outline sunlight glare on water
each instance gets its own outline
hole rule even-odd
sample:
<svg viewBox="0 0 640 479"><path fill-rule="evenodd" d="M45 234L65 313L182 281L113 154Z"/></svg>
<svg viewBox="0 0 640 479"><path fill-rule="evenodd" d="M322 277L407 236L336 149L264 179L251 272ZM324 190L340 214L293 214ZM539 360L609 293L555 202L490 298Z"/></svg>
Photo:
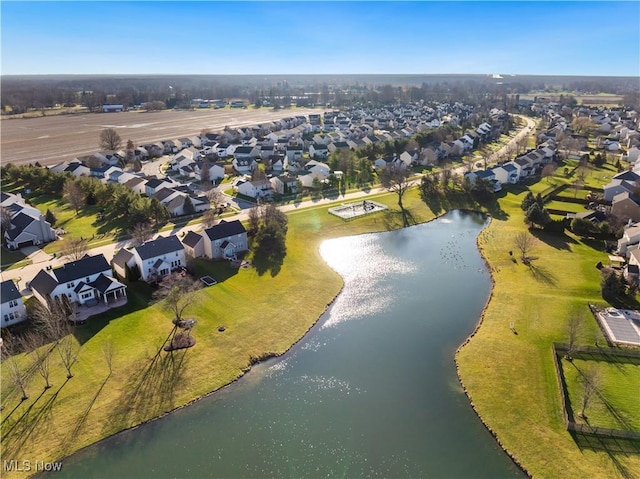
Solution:
<svg viewBox="0 0 640 479"><path fill-rule="evenodd" d="M337 298L328 318L321 328L333 327L345 321L365 318L389 308L395 296L389 293L391 286L382 286L378 280L393 275L403 275L416 272L416 267L410 263L393 258L384 251L379 242L379 237L372 235L357 236L333 239L325 241L320 245L320 253L327 264L340 274L346 283L358 284L357 288L346 288Z"/></svg>

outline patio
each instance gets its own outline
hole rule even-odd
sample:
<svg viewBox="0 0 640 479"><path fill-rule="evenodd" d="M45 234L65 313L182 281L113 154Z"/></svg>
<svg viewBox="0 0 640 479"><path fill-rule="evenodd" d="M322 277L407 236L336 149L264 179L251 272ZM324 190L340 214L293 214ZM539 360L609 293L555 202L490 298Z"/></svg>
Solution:
<svg viewBox="0 0 640 479"><path fill-rule="evenodd" d="M89 317L97 315L114 308L118 308L127 304L127 297L125 296L114 301L110 301L106 304L101 301L92 306L82 305L76 306L75 319L73 319L73 315L69 318L76 323L84 323Z"/></svg>

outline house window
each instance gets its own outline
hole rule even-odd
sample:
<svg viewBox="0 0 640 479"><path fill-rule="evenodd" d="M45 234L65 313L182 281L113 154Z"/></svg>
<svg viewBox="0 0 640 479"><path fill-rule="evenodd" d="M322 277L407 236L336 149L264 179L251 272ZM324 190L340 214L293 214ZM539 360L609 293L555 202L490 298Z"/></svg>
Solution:
<svg viewBox="0 0 640 479"><path fill-rule="evenodd" d="M18 304L17 300L12 300L11 302L10 300L9 306L12 307L16 307Z"/></svg>
<svg viewBox="0 0 640 479"><path fill-rule="evenodd" d="M4 321L7 322L9 321L9 318L7 314L5 314L4 317Z"/></svg>
<svg viewBox="0 0 640 479"><path fill-rule="evenodd" d="M67 282L67 286L68 288L72 288L74 287L74 283L72 282L68 283Z"/></svg>
<svg viewBox="0 0 640 479"><path fill-rule="evenodd" d="M93 297L93 293L89 292L90 293L84 293L82 296L83 299L85 299Z"/></svg>
<svg viewBox="0 0 640 479"><path fill-rule="evenodd" d="M90 277L87 277L86 280L87 283L91 282L90 281Z"/></svg>

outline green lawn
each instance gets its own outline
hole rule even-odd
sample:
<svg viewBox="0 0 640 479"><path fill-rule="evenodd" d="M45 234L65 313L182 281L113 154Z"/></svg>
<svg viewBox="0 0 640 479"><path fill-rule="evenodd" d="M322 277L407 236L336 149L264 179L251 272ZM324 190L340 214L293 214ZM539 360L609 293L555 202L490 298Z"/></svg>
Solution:
<svg viewBox="0 0 640 479"><path fill-rule="evenodd" d="M545 207L547 208L560 210L568 212L579 213L588 211L583 204L574 203L570 202L555 200L545 203Z"/></svg>
<svg viewBox="0 0 640 479"><path fill-rule="evenodd" d="M504 445L534 477L548 478L565 477L622 477L620 470L640 470L640 456L623 454L610 450L580 449L564 427L559 392L554 370L551 349L552 342L566 342L566 323L572 312L581 311L588 320L580 340L581 344L592 345L601 334L587 307L588 302L601 303L598 270L593 266L604 257L605 252L594 249L591 242L579 238L569 233L565 236L537 233L537 245L530 255L536 257L531 267L512 260L508 253L513 247L513 237L524 229L521 205L525 192L505 195L500 204L508 216L508 220L495 220L481 234L477 243L491 267L494 283L492 299L483 315L483 320L478 332L457 355L460 377L478 412ZM517 335L509 329L512 321Z"/></svg>
<svg viewBox="0 0 640 479"><path fill-rule="evenodd" d="M25 256L22 252L18 251L13 251L3 247L0 250L0 264L2 265L2 269L11 269L22 266L26 265Z"/></svg>
<svg viewBox="0 0 640 479"><path fill-rule="evenodd" d="M252 359L282 353L306 333L341 287L343 280L324 263L317 249L322 239L401 227L406 219L410 224L427 221L451 208L478 208L477 204L459 193L432 199L425 205L414 188L405 196L406 216L398 210L396 195L376 194L375 200L388 205L391 210L346 222L327 213L328 205L288 212L287 254L283 263L259 275L256 269L231 269L227 264L200 260L193 263L198 275L209 274L220 282L202 290L185 316L199 320L193 333L198 342L194 348L178 353L155 356L171 329L170 314L157 305L146 307L151 290L141 283L129 287L130 302L124 309L97 317L78 329L75 338L82 347L74 378L66 382L57 354L52 355L52 388L42 393L43 379L34 375L28 383L29 399L21 404L8 379L5 361L2 365L1 397L4 408L1 428L5 457L37 457L42 460L58 459L111 434L167 412L229 383L249 368ZM605 451L580 450L563 427L559 398L551 357L551 341L564 341L564 320L571 312L598 298L598 272L593 266L604 254L572 235L563 238L541 235L532 268L511 262L512 236L524 229L520 205L525 189L519 186L501 193L499 201L487 207L494 219L477 241L490 265L496 284L479 333L458 356L461 375L479 412L500 437L501 442L537 477L557 477L569 471L576 477L615 477L616 469ZM109 341L115 345L112 375L108 370L101 349ZM640 467L638 457L613 454L616 460L632 469ZM583 339L588 344L600 333L592 321ZM32 358L18 357L23 364L31 364ZM515 320L516 336L508 327ZM222 324L227 328L222 334L216 329Z"/></svg>
<svg viewBox="0 0 640 479"><path fill-rule="evenodd" d="M615 429L640 431L640 403L637 399L640 395L640 362L609 362L598 360L575 359L571 362L562 360L562 367L575 422L582 423L587 422L579 416L582 406L584 388L581 381L582 374L589 369L596 371L600 382L596 393L590 399L585 410L586 419L591 426Z"/></svg>

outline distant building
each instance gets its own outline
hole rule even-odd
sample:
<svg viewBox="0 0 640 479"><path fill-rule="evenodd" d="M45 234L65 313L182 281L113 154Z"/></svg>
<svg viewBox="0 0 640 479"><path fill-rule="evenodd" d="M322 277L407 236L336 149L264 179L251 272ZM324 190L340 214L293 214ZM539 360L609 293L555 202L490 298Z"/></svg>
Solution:
<svg viewBox="0 0 640 479"><path fill-rule="evenodd" d="M102 112L120 112L125 111L125 109L124 105L106 104L108 105L102 105Z"/></svg>

